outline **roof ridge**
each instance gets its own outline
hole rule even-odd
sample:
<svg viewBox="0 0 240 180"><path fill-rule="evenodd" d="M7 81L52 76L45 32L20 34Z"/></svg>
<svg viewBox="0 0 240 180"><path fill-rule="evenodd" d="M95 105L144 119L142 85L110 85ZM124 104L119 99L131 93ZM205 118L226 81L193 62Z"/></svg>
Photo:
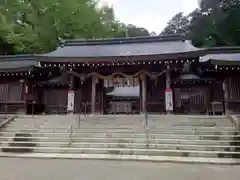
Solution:
<svg viewBox="0 0 240 180"><path fill-rule="evenodd" d="M11 57L9 58L14 57L30 57L35 55L31 54L16 54L14 55L0 55L0 57Z"/></svg>
<svg viewBox="0 0 240 180"><path fill-rule="evenodd" d="M240 51L240 46L223 46L221 47L212 47L207 49L207 52L211 54L220 53L239 53Z"/></svg>
<svg viewBox="0 0 240 180"><path fill-rule="evenodd" d="M98 39L84 39L68 40L64 40L61 44L61 46L73 46L90 45L100 45L119 44L126 44L135 43L158 42L177 41L185 41L186 39L185 35L181 34L173 34L169 35L153 36L132 37L116 38Z"/></svg>

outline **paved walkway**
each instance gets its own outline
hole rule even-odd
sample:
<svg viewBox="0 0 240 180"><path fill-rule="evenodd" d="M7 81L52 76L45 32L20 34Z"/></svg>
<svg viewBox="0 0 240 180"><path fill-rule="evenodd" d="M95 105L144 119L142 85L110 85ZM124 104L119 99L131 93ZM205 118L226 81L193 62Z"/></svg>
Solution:
<svg viewBox="0 0 240 180"><path fill-rule="evenodd" d="M239 166L228 166L206 165L180 164L163 164L159 163L137 162L111 161L76 160L67 160L45 159L24 159L0 158L0 167L1 180L81 180L124 180L122 179L131 180L227 180L239 180L240 175Z"/></svg>

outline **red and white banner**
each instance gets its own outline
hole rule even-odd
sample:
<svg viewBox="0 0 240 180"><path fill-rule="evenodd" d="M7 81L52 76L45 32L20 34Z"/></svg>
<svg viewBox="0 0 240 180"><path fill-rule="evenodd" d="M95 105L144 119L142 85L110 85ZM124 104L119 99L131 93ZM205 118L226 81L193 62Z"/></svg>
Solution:
<svg viewBox="0 0 240 180"><path fill-rule="evenodd" d="M173 111L173 92L171 88L169 88L165 90L165 105L166 111Z"/></svg>

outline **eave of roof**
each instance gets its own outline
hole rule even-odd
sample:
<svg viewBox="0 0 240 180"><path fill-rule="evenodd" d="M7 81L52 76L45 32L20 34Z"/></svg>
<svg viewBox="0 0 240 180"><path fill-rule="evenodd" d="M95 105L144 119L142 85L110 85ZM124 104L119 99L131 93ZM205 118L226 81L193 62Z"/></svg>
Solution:
<svg viewBox="0 0 240 180"><path fill-rule="evenodd" d="M186 40L184 36L178 35L169 35L167 36L157 36L147 37L125 38L110 39L92 40L68 40L64 42L62 46L61 46L56 50L46 54L38 55L36 56L41 57L41 61L50 61L49 58L55 61L61 61L61 59L70 58L78 58L78 60L83 62L87 59L95 60L111 58L137 57L142 56L158 56L161 58L168 58L168 56L180 56L184 54L186 56L187 53L195 53L194 56L198 56L202 55L202 49L197 48L192 45L190 41Z"/></svg>
<svg viewBox="0 0 240 180"><path fill-rule="evenodd" d="M38 65L37 58L35 56L31 55L9 55L5 56L0 56L0 71L4 72L5 71L23 71L27 71L33 67Z"/></svg>
<svg viewBox="0 0 240 180"><path fill-rule="evenodd" d="M240 47L216 47L208 49L208 54L200 58L200 62L213 64L214 65L240 65Z"/></svg>

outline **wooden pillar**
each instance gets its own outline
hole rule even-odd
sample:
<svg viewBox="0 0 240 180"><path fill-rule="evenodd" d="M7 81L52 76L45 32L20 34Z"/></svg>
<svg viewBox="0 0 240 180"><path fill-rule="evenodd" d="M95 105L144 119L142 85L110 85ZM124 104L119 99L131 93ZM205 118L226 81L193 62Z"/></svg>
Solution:
<svg viewBox="0 0 240 180"><path fill-rule="evenodd" d="M104 102L106 98L104 98L104 93L105 95L104 90L104 82L105 81L101 80L101 114L104 114Z"/></svg>
<svg viewBox="0 0 240 180"><path fill-rule="evenodd" d="M167 66L166 73L166 89L167 89L171 88L171 77L170 70L169 66Z"/></svg>
<svg viewBox="0 0 240 180"><path fill-rule="evenodd" d="M96 78L94 75L92 78L92 87L91 102L91 113L94 114L96 113Z"/></svg>
<svg viewBox="0 0 240 180"><path fill-rule="evenodd" d="M228 90L228 86L226 85L228 85L227 81L229 80L225 79L223 82L223 86L224 98L224 104L225 114L228 114L228 96L229 98Z"/></svg>
<svg viewBox="0 0 240 180"><path fill-rule="evenodd" d="M181 92L180 88L174 88L174 93L175 99L174 97L175 101L174 100L175 104L175 106L179 111L181 108L181 99L180 95L181 97Z"/></svg>
<svg viewBox="0 0 240 180"><path fill-rule="evenodd" d="M141 78L140 76L141 80L141 104L142 102L141 108L142 106L141 110L143 114L144 113L147 112L146 105L147 95L146 97L147 93L146 80L146 76L145 74L141 74Z"/></svg>
<svg viewBox="0 0 240 180"><path fill-rule="evenodd" d="M67 113L74 113L75 103L74 105L75 99L74 101L75 97L75 90L74 92L75 84L75 77L73 75L69 75L69 87L68 94L67 109ZM58 104L59 106L59 101Z"/></svg>
<svg viewBox="0 0 240 180"><path fill-rule="evenodd" d="M140 110L139 108L140 112L141 114L143 112L142 101L143 103L142 98L142 86L141 79L140 77L139 86L139 94L140 98L139 105Z"/></svg>
<svg viewBox="0 0 240 180"><path fill-rule="evenodd" d="M173 111L173 93L171 87L171 75L170 66L167 66L166 73L166 80L165 84L166 82L165 98L165 109L167 114L171 114Z"/></svg>
<svg viewBox="0 0 240 180"><path fill-rule="evenodd" d="M26 92L25 91L26 85L24 81L24 80L21 79L20 81L21 85L21 100L24 101L26 100Z"/></svg>

